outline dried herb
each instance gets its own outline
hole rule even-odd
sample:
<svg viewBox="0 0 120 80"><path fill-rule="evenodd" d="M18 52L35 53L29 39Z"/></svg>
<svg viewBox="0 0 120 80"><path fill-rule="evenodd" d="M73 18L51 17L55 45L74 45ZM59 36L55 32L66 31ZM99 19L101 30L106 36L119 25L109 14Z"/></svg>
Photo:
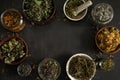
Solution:
<svg viewBox="0 0 120 80"><path fill-rule="evenodd" d="M23 57L24 57L25 53L24 48L25 48L24 43L20 40L12 39L6 42L2 45L0 50L1 50L0 54L4 59L5 63L8 63L9 64L14 61Z"/></svg>
<svg viewBox="0 0 120 80"><path fill-rule="evenodd" d="M83 1L81 0L69 0L66 4L65 8L66 14L70 17L74 19L77 19L81 17L85 12L85 10L78 14L78 16L74 16L72 13L74 9L75 9L82 4L83 4Z"/></svg>
<svg viewBox="0 0 120 80"><path fill-rule="evenodd" d="M43 62L41 62L38 68L40 77L44 80L56 80L60 73L60 66L56 60L52 59L44 59Z"/></svg>
<svg viewBox="0 0 120 80"><path fill-rule="evenodd" d="M95 64L94 64L93 60L89 59L88 57L82 56L76 56L75 58L74 56L70 62L69 67L69 71L70 75L77 79L84 80L89 80L94 73L95 68Z"/></svg>
<svg viewBox="0 0 120 80"><path fill-rule="evenodd" d="M24 63L20 64L17 68L17 71L20 76L26 76L30 75L30 74L32 70L32 69L30 65L26 63Z"/></svg>
<svg viewBox="0 0 120 80"><path fill-rule="evenodd" d="M51 0L25 0L25 4L24 2L25 5L24 7L25 9L24 10L28 17L33 20L36 21L40 21L46 19L51 16L51 14L53 10L53 1Z"/></svg>
<svg viewBox="0 0 120 80"><path fill-rule="evenodd" d="M92 12L92 16L94 21L101 24L105 24L111 21L113 17L113 7L112 9L111 5L104 3L100 3L98 4L93 8Z"/></svg>
<svg viewBox="0 0 120 80"><path fill-rule="evenodd" d="M20 19L20 15L16 12L14 11L10 11L8 12L7 12L3 15L2 20L3 20L3 24L8 27L13 27L17 25L15 24L18 24Z"/></svg>
<svg viewBox="0 0 120 80"><path fill-rule="evenodd" d="M113 69L114 65L115 65L114 62L112 58L106 58L108 59L103 59L100 63L101 70L102 69L106 71L109 71Z"/></svg>
<svg viewBox="0 0 120 80"><path fill-rule="evenodd" d="M104 51L108 53L112 52L116 50L120 44L120 30L114 27L107 27L103 29L98 33L97 38L97 42L99 47Z"/></svg>
<svg viewBox="0 0 120 80"><path fill-rule="evenodd" d="M25 24L23 20L23 18L21 14L19 13L20 12L15 9L9 9L5 11L4 11L1 16L1 21L3 26L7 29L14 32L18 32L22 30L24 28Z"/></svg>

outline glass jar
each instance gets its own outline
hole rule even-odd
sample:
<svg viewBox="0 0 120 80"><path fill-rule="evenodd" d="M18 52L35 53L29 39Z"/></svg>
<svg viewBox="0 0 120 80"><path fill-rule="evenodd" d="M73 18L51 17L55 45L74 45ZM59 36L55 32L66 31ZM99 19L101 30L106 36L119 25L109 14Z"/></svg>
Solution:
<svg viewBox="0 0 120 80"><path fill-rule="evenodd" d="M30 75L32 70L31 66L27 63L23 63L21 64L17 67L17 71L20 76L25 77Z"/></svg>
<svg viewBox="0 0 120 80"><path fill-rule="evenodd" d="M103 70L108 71L110 71L114 68L115 64L112 58L104 58L106 59L102 59L99 63L99 67Z"/></svg>
<svg viewBox="0 0 120 80"><path fill-rule="evenodd" d="M18 32L22 30L25 26L25 21L24 23L23 17L18 10L14 9L8 9L4 11L1 15L1 22L4 27L5 28L13 32Z"/></svg>
<svg viewBox="0 0 120 80"><path fill-rule="evenodd" d="M111 5L107 3L100 3L98 4L93 8L91 13L93 21L94 21L99 24L106 24L110 22L113 18L114 13L113 9Z"/></svg>
<svg viewBox="0 0 120 80"><path fill-rule="evenodd" d="M50 58L46 58L41 62L40 63L38 67L38 73L42 80L55 80L59 77L61 70L60 64L54 59Z"/></svg>

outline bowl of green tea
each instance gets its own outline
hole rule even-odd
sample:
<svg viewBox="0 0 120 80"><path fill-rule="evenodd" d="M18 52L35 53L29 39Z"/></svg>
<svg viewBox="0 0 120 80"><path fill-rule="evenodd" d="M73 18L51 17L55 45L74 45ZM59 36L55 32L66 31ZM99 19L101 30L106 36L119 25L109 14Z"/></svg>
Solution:
<svg viewBox="0 0 120 80"><path fill-rule="evenodd" d="M32 23L39 24L43 24L47 22L52 18L53 18L53 17L55 13L54 4L53 0L24 0L23 3L23 11L24 15L28 20L29 21Z"/></svg>
<svg viewBox="0 0 120 80"><path fill-rule="evenodd" d="M63 11L66 17L69 19L73 21L78 21L84 18L87 13L87 8L82 11L77 15L74 15L73 12L80 6L86 2L83 0L68 0L64 3L63 10ZM84 7L84 6L83 5L83 7Z"/></svg>
<svg viewBox="0 0 120 80"><path fill-rule="evenodd" d="M94 76L96 72L96 66L94 61L89 55L81 53L77 53L79 54L76 54L69 58L69 59L66 65L66 70L68 77L72 80L91 80Z"/></svg>

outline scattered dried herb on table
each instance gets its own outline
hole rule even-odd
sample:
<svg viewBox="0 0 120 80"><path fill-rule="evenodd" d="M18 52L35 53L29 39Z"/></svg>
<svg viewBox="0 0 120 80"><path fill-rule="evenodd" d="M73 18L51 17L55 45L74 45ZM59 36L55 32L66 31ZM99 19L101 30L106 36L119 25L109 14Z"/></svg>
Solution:
<svg viewBox="0 0 120 80"><path fill-rule="evenodd" d="M20 40L12 39L6 42L2 45L0 50L1 50L0 54L4 59L5 63L8 63L9 64L16 60L24 57L25 53L24 48L25 48L24 43Z"/></svg>
<svg viewBox="0 0 120 80"><path fill-rule="evenodd" d="M73 57L70 62L69 66L69 70L68 70L71 76L77 79L84 80L89 80L94 73L95 68L96 68L94 64L93 60L90 59L84 56L75 56L77 57Z"/></svg>
<svg viewBox="0 0 120 80"><path fill-rule="evenodd" d="M53 11L53 0L25 0L24 6L25 4L24 9L24 11L29 18L35 21L39 21L48 19L51 15Z"/></svg>
<svg viewBox="0 0 120 80"><path fill-rule="evenodd" d="M78 14L78 16L74 16L72 13L74 9L75 9L79 6L84 3L82 0L69 0L66 4L65 9L66 13L70 18L77 19L81 17L85 12L85 10Z"/></svg>

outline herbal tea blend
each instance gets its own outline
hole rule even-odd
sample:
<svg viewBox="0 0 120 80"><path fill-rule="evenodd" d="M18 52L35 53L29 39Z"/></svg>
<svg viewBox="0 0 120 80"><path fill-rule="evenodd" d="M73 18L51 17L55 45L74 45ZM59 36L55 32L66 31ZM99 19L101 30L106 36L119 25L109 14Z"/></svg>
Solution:
<svg viewBox="0 0 120 80"><path fill-rule="evenodd" d="M106 24L110 22L112 20L113 16L113 10L112 6L106 3L100 3L96 5L93 9L91 13L92 15L93 20L97 23L102 24Z"/></svg>
<svg viewBox="0 0 120 80"><path fill-rule="evenodd" d="M18 10L14 9L8 9L4 11L1 16L1 22L4 27L9 30L14 32L18 32L22 30L25 26L25 21L24 23L23 17Z"/></svg>
<svg viewBox="0 0 120 80"><path fill-rule="evenodd" d="M53 11L53 0L25 0L24 5L24 11L27 16L31 19L35 21L39 21L48 19L51 15Z"/></svg>
<svg viewBox="0 0 120 80"><path fill-rule="evenodd" d="M23 63L21 64L17 67L17 71L20 76L25 76L25 77L30 75L30 74L32 70L31 66L27 63Z"/></svg>
<svg viewBox="0 0 120 80"><path fill-rule="evenodd" d="M115 63L114 63L112 58L106 58L108 59L103 59L100 63L101 70L102 69L106 71L110 71L115 65Z"/></svg>
<svg viewBox="0 0 120 80"><path fill-rule="evenodd" d="M43 80L56 80L60 73L60 65L56 60L49 58L47 58L43 60L40 64L38 68L38 72L40 76Z"/></svg>
<svg viewBox="0 0 120 80"><path fill-rule="evenodd" d="M97 43L100 49L102 49L104 52L109 53L113 52L114 51L119 47L120 43L120 30L115 27L106 27L102 28L102 30L100 32L99 31L96 37L97 39Z"/></svg>
<svg viewBox="0 0 120 80"><path fill-rule="evenodd" d="M24 57L25 55L25 51L24 50L25 46L23 42L20 40L14 39L12 39L8 41L3 44L0 49L0 55L4 58L4 62L9 64L16 60Z"/></svg>
<svg viewBox="0 0 120 80"><path fill-rule="evenodd" d="M84 80L89 80L94 73L95 68L96 68L94 64L93 60L92 60L85 56L75 56L77 57L73 57L70 62L69 67L69 72L71 76L77 79Z"/></svg>

